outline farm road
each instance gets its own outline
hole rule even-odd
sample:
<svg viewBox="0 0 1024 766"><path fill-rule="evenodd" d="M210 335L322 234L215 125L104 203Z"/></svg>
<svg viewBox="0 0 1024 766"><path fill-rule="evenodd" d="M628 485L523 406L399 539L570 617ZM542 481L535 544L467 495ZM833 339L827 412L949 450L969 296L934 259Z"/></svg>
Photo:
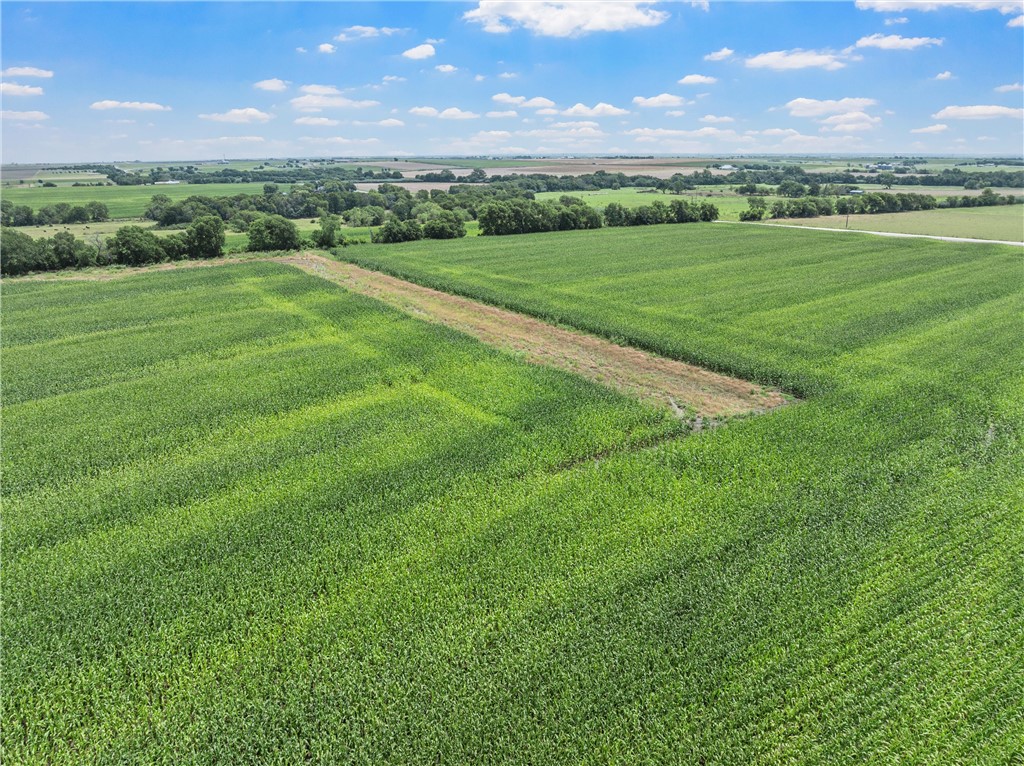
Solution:
<svg viewBox="0 0 1024 766"><path fill-rule="evenodd" d="M529 362L568 371L635 397L663 405L679 417L694 417L698 429L706 419L769 411L790 401L782 392L630 347L621 346L599 337L551 325L536 318L422 286L313 253L300 253L263 259L286 264L360 294L375 298L418 318L446 326L469 335L489 345L521 355ZM47 274L32 278L63 280L107 280L155 271L209 267L250 262L253 258L229 258L213 261L189 261L115 271L80 272L69 275Z"/></svg>

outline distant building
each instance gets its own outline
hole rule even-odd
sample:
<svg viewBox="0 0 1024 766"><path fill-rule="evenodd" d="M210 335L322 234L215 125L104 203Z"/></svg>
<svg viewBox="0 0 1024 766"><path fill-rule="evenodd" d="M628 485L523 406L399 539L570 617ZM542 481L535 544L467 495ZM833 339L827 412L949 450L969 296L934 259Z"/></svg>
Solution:
<svg viewBox="0 0 1024 766"><path fill-rule="evenodd" d="M164 181L158 181L154 182L154 185L174 185L182 183L180 180L166 180Z"/></svg>

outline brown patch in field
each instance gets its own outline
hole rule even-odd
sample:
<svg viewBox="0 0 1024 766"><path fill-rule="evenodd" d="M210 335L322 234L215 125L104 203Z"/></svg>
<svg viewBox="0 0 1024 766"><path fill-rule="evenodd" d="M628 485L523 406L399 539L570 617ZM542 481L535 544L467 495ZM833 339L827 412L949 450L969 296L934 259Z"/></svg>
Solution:
<svg viewBox="0 0 1024 766"><path fill-rule="evenodd" d="M637 349L619 345L598 337L557 327L532 317L425 287L350 264L337 262L313 254L300 254L277 259L351 290L380 300L425 320L442 324L472 336L490 345L523 355L528 361L572 372L639 398L660 403L681 417L696 415L701 422L711 418L766 411L785 404L788 400L781 392Z"/></svg>
<svg viewBox="0 0 1024 766"><path fill-rule="evenodd" d="M715 425L718 419L743 414L762 413L788 403L789 399L779 391L583 333L557 327L536 318L422 286L347 263L337 262L311 252L270 258L256 256L167 263L152 266L42 274L17 279L68 281L105 281L149 272L209 267L262 260L283 263L335 283L351 291L375 298L421 319L450 327L495 347L517 353L530 362L568 371L644 400L659 403L683 419L693 419L694 431Z"/></svg>

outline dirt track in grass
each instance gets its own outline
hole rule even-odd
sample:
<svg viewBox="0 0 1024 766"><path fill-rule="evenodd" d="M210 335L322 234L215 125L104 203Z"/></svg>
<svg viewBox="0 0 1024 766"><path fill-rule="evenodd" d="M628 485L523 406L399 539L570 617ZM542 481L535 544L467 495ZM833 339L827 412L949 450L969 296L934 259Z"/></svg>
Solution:
<svg viewBox="0 0 1024 766"><path fill-rule="evenodd" d="M710 419L765 412L791 401L779 391L634 348L618 345L602 338L552 325L533 317L428 288L350 264L335 261L311 252L263 259L286 264L360 294L375 298L421 319L438 323L472 336L489 345L518 354L530 362L568 371L635 397L664 405L681 418L692 418L698 430ZM154 271L235 264L253 259L228 258L211 261L190 261L139 268L38 275L41 279L105 280Z"/></svg>

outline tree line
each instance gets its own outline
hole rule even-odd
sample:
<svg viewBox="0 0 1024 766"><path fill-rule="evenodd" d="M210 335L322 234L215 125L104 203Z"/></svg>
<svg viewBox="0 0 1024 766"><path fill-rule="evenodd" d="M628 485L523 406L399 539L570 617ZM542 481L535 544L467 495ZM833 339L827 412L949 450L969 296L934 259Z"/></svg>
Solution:
<svg viewBox="0 0 1024 766"><path fill-rule="evenodd" d="M75 206L65 203L59 203L42 207L37 211L26 205L16 205L9 200L3 200L0 204L0 226L21 226L67 224L76 224L108 221L109 217L108 207L104 203L93 201Z"/></svg>
<svg viewBox="0 0 1024 766"><path fill-rule="evenodd" d="M833 215L895 213L945 208L974 207L1020 204L1023 200L1013 195L1001 195L985 188L979 196L952 196L939 201L933 195L900 193L892 194L873 192L835 199L823 196L806 196L795 199L780 199L769 203L761 196L748 197L748 209L739 213L740 221L759 221L767 216L774 219L785 218L805 218Z"/></svg>

